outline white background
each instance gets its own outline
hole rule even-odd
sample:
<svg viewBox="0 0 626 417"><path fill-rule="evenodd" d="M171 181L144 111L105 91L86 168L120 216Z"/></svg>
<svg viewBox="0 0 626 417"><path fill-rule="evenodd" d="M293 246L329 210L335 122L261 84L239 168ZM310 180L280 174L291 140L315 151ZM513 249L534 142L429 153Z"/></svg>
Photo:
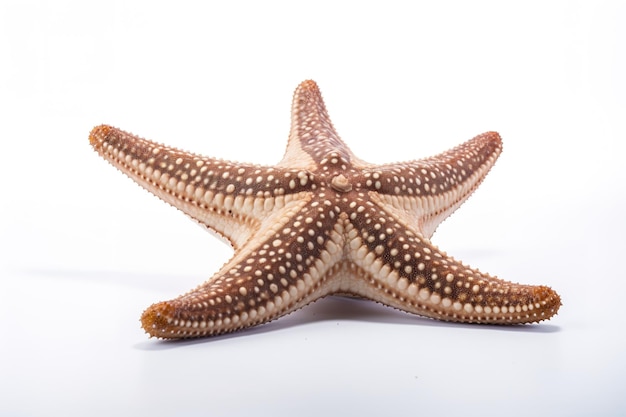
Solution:
<svg viewBox="0 0 626 417"><path fill-rule="evenodd" d="M617 415L626 413L626 346L624 332L626 202L624 164L626 100L626 7L623 2L583 1L472 2L326 1L139 2L135 1L14 1L0 2L0 416L341 415ZM419 318L364 301L330 298L258 329L211 339L174 343L149 340L137 322L145 306L183 293L212 275L232 253L230 249L114 170L91 150L87 138L92 126L107 123L174 146L224 158L271 164L282 158L289 126L291 94L298 83L310 77L318 81L338 132L360 158L381 163L433 155L489 129L501 132L505 152L476 194L438 230L433 239L442 249L475 267L512 281L549 285L561 294L564 304L558 316L543 324L510 328L448 324Z"/></svg>

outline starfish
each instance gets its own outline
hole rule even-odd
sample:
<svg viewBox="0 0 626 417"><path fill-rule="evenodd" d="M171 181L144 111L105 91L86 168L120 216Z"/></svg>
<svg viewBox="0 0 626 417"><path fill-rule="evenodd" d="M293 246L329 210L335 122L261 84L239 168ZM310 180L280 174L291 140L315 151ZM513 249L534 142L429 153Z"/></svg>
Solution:
<svg viewBox="0 0 626 417"><path fill-rule="evenodd" d="M330 120L320 92L315 82L309 80L300 84L294 93L290 136L284 158L275 167L233 162L193 154L146 140L107 125L95 127L90 134L90 143L101 156L149 191L185 213L201 225L225 238L234 248L234 256L205 283L173 300L152 304L141 316L142 326L149 335L161 338L185 338L217 335L265 323L294 311L325 296L339 294L369 299L408 312L440 320L471 323L508 324L540 322L556 314L561 304L559 295L548 287L511 283L469 267L451 257L431 243L430 239L437 226L466 200L483 180L501 152L501 137L495 132L484 133L448 151L433 157L401 163L374 165L357 158L339 137Z"/></svg>

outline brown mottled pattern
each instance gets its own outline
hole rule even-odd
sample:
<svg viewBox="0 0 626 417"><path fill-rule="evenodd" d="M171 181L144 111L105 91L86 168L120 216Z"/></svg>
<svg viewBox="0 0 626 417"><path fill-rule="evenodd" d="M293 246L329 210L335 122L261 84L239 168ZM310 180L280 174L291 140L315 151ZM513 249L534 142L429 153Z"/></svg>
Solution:
<svg viewBox="0 0 626 417"><path fill-rule="evenodd" d="M205 283L178 298L152 305L142 315L142 325L149 335L164 338L182 338L214 335L260 324L284 315L329 294L349 294L367 298L413 313L444 320L474 323L508 324L537 322L555 315L560 305L560 297L548 287L513 284L472 269L441 252L429 240L437 225L467 199L485 177L501 151L501 140L496 132L485 133L451 150L430 158L394 164L373 165L356 158L337 134L331 122L316 84L306 80L296 89L292 109L292 126L285 156L279 164L269 167L225 161L192 154L143 139L109 126L98 126L91 131L90 142L98 153L148 190L184 212L201 224L227 238L236 250L233 258Z"/></svg>

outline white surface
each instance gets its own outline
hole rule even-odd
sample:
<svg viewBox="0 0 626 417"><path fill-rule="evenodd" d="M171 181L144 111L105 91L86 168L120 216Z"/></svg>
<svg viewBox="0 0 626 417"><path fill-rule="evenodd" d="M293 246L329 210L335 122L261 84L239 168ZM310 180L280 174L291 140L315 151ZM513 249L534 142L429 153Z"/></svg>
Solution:
<svg viewBox="0 0 626 417"><path fill-rule="evenodd" d="M0 103L2 200L0 222L0 416L340 415L618 415L626 413L626 370L623 314L625 282L623 263L626 202L623 163L626 107L625 4L605 2L432 2L257 2L171 3L153 2L7 1L0 3ZM149 340L138 327L141 311L151 303L176 296L207 278L231 255L229 249L121 175L92 152L86 137L93 126L105 122L172 145L220 157L271 164L281 159L289 126L290 97L297 83L310 77L319 82L337 130L358 156L375 163L429 156L490 129L501 132L506 150L480 190L433 236L436 244L471 265L513 281L550 285L560 293L564 304L558 316L544 324L509 328L448 324L422 319L363 301L329 298L266 326L224 337L178 343Z"/></svg>

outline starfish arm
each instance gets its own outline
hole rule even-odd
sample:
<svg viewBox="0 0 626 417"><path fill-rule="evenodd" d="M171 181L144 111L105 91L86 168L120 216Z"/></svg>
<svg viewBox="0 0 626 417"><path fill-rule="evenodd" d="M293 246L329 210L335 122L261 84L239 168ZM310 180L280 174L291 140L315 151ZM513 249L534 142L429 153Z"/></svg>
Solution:
<svg viewBox="0 0 626 417"><path fill-rule="evenodd" d="M249 237L261 219L274 209L279 209L305 190L314 177L304 170L266 167L237 163L196 155L150 141L109 126L103 125L93 129L90 135L90 143L101 156L149 191L185 213L202 225L223 236L236 248L242 245Z"/></svg>
<svg viewBox="0 0 626 417"><path fill-rule="evenodd" d="M364 170L361 180L367 188L378 193L381 198L398 210L410 212L424 236L430 238L438 225L461 205L478 187L494 164L502 150L502 144L499 134L495 132L486 132L450 150L429 158L402 163L390 164Z"/></svg>
<svg viewBox="0 0 626 417"><path fill-rule="evenodd" d="M280 165L287 166L299 166L311 170L318 169L320 165L324 165L324 161L330 158L338 158L346 164L350 163L355 157L337 133L330 119L320 91L316 83L310 79L301 83L296 90L293 97L291 119L291 128L287 148Z"/></svg>
<svg viewBox="0 0 626 417"><path fill-rule="evenodd" d="M152 305L142 314L142 325L148 334L161 338L184 338L216 335L264 323L285 315L334 291L336 286L334 276L343 253L341 249L343 238L340 228L334 221L321 221L332 216L323 205L305 200L290 203L263 228L225 265L209 280L195 289L173 300Z"/></svg>
<svg viewBox="0 0 626 417"><path fill-rule="evenodd" d="M450 257L436 247L426 238L414 231L403 221L381 207L371 207L360 215L364 218L377 219L366 228L361 228L358 239L352 243L351 257L361 273L352 275L351 279L356 282L350 287L360 289L357 294L408 312L442 320L472 323L512 324L537 322L548 319L556 314L561 304L559 295L548 287L516 284L499 279L470 268ZM367 224L360 220L357 224Z"/></svg>

